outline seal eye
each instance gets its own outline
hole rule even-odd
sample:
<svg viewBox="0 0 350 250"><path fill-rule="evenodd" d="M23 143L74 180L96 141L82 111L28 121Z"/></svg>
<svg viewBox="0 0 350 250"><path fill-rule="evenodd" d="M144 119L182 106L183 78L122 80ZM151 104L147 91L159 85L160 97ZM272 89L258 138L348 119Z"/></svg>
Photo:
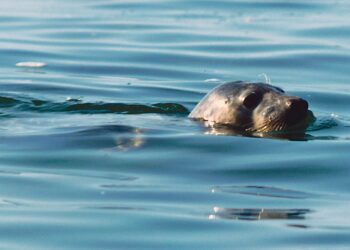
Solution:
<svg viewBox="0 0 350 250"><path fill-rule="evenodd" d="M243 105L248 109L254 109L260 102L262 98L261 94L254 92L253 92L246 96L243 102Z"/></svg>

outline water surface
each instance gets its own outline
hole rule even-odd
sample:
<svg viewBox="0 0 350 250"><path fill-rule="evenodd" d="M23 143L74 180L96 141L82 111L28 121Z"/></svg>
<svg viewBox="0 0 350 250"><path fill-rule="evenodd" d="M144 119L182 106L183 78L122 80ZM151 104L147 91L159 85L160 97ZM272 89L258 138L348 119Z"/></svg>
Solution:
<svg viewBox="0 0 350 250"><path fill-rule="evenodd" d="M257 1L184 1L180 0L154 1L114 1L110 0L88 1L29 0L24 2L3 1L0 11L0 150L0 248L5 249L308 249L348 249L350 245L349 209L350 89L348 78L350 54L349 48L350 34L349 18L350 4L346 1ZM232 80L269 81L291 93L307 99L317 119L301 140L256 138L208 133L201 125L186 118L189 112L206 92L218 84ZM21 62L41 62L43 67L19 67Z"/></svg>

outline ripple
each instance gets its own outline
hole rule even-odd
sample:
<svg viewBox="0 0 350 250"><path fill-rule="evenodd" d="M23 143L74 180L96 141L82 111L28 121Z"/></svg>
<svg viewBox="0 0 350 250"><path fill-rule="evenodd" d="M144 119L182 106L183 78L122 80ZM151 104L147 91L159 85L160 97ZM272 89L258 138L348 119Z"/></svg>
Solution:
<svg viewBox="0 0 350 250"><path fill-rule="evenodd" d="M328 129L339 126L339 122L335 119L331 117L319 117L321 118L317 118L316 122L312 124L308 127L307 131L312 132L312 131L316 131Z"/></svg>
<svg viewBox="0 0 350 250"><path fill-rule="evenodd" d="M112 206L105 205L103 206L91 206L81 207L84 209L102 210L126 211L150 211L149 209L140 207L119 206L115 206L111 205Z"/></svg>
<svg viewBox="0 0 350 250"><path fill-rule="evenodd" d="M141 76L154 79L181 79L188 78L190 79L195 78L199 79L209 77L209 75L202 72L191 71L184 69L165 68L160 66L156 67L152 67L142 64L144 65L137 66L137 64L127 66L126 64L120 65L100 65L96 64L92 65L82 64L77 65L75 64L56 64L51 67L62 72L66 72L82 74L103 75L113 75L124 76L128 75L137 76Z"/></svg>
<svg viewBox="0 0 350 250"><path fill-rule="evenodd" d="M304 30L298 32L297 34L304 37L309 37L322 38L326 35L332 37L333 39L336 38L341 38L345 39L350 37L350 27L348 26L342 26L337 25L337 26L316 27L315 28L303 29Z"/></svg>
<svg viewBox="0 0 350 250"><path fill-rule="evenodd" d="M39 60L43 58L50 58L55 59L64 58L64 55L60 54L56 52L48 51L31 50L25 49L0 49L1 56L2 54L4 58L10 58L14 57L18 58L17 63L19 58L19 60L24 60L28 59L31 60L35 59Z"/></svg>
<svg viewBox="0 0 350 250"><path fill-rule="evenodd" d="M302 199L313 198L317 196L315 194L307 193L299 191L292 190L273 187L263 186L219 186L214 188L213 187L212 192L223 192L228 193L239 194L268 197L278 198L295 199Z"/></svg>
<svg viewBox="0 0 350 250"><path fill-rule="evenodd" d="M204 9L220 9L227 10L228 8L247 9L251 10L254 9L263 10L265 9L270 10L271 8L281 10L285 9L290 10L313 10L318 8L322 8L325 4L298 2L300 1L291 2L275 1L262 3L262 2L254 0L244 1L238 1L230 2L221 0L214 3L207 1L203 6ZM131 9L135 10L164 9L175 9L196 7L196 4L191 2L180 0L176 1L153 1L152 3L145 1L120 1L117 3L92 4L94 5L92 6L107 9Z"/></svg>
<svg viewBox="0 0 350 250"><path fill-rule="evenodd" d="M0 208L4 207L8 208L6 207L16 207L23 206L26 204L19 202L15 201L6 199L2 199L2 201L0 198Z"/></svg>
<svg viewBox="0 0 350 250"><path fill-rule="evenodd" d="M19 101L13 98L0 96L0 106L1 108L6 107L10 107L18 104L19 102Z"/></svg>

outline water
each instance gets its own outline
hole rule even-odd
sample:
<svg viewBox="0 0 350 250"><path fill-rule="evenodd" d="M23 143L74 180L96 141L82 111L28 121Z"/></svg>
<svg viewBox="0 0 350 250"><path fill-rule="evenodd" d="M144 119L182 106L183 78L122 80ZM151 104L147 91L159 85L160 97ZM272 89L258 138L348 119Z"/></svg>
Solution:
<svg viewBox="0 0 350 250"><path fill-rule="evenodd" d="M81 0L71 1L46 0L4 1L0 10L0 150L0 249L226 249L346 249L350 248L349 206L350 95L349 74L350 49L349 1L252 1L184 1L180 0L144 1ZM189 112L208 90L220 83L233 80L265 81L265 77L288 92L307 99L317 119L301 140L254 138L206 133L201 125L186 118ZM46 63L41 67L18 67L25 62Z"/></svg>

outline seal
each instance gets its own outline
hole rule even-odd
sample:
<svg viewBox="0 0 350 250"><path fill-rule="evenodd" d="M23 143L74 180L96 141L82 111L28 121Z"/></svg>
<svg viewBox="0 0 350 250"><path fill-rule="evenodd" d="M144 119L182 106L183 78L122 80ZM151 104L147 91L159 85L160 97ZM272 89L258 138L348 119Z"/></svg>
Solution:
<svg viewBox="0 0 350 250"><path fill-rule="evenodd" d="M227 83L220 85L209 92L195 107L189 115L190 118L205 121L210 124L215 125L215 124L226 125L244 132L254 132L263 133L277 131L296 131L305 130L310 121L309 116L312 116L312 112L308 110L308 102L300 97L287 95L281 88L265 83L254 83L239 81Z"/></svg>

